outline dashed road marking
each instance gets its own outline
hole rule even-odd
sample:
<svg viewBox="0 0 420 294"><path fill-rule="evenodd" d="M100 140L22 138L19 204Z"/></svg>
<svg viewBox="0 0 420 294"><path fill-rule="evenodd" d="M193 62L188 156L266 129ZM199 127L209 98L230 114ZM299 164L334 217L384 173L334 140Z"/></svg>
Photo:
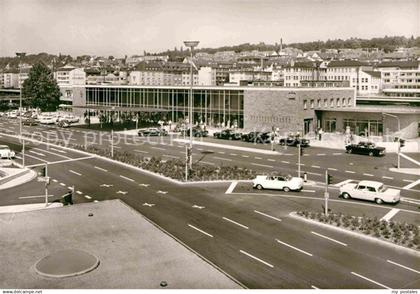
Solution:
<svg viewBox="0 0 420 294"><path fill-rule="evenodd" d="M251 163L251 165L264 167L271 168L275 168L273 166L269 165L255 163Z"/></svg>
<svg viewBox="0 0 420 294"><path fill-rule="evenodd" d="M316 155L318 156L326 156L326 154L322 153L318 154Z"/></svg>
<svg viewBox="0 0 420 294"><path fill-rule="evenodd" d="M97 166L94 166L94 168L105 172L107 172L109 171L105 169Z"/></svg>
<svg viewBox="0 0 420 294"><path fill-rule="evenodd" d="M333 153L333 155L342 155L344 153Z"/></svg>
<svg viewBox="0 0 420 294"><path fill-rule="evenodd" d="M241 253L253 259L262 263L271 268L273 268L275 267L271 264L259 258L258 258L251 254L243 250L239 250L240 252Z"/></svg>
<svg viewBox="0 0 420 294"><path fill-rule="evenodd" d="M277 239L276 240L277 242L284 245L297 251L307 255L309 256L313 256L312 254L308 252L298 248L289 244L284 242Z"/></svg>
<svg viewBox="0 0 420 294"><path fill-rule="evenodd" d="M216 152L220 154L225 154L225 152L221 151Z"/></svg>
<svg viewBox="0 0 420 294"><path fill-rule="evenodd" d="M395 178L387 176L382 176L382 178L393 180Z"/></svg>
<svg viewBox="0 0 420 294"><path fill-rule="evenodd" d="M115 193L125 195L129 192L125 191L122 191L120 190Z"/></svg>
<svg viewBox="0 0 420 294"><path fill-rule="evenodd" d="M375 284L387 289L391 289L391 288L380 283L366 277L354 272L352 272L350 273L361 278Z"/></svg>
<svg viewBox="0 0 420 294"><path fill-rule="evenodd" d="M238 183L238 181L233 181L228 188L225 193L226 194L231 194L235 188Z"/></svg>
<svg viewBox="0 0 420 294"><path fill-rule="evenodd" d="M76 191L77 194L81 195L84 194L80 191Z"/></svg>
<svg viewBox="0 0 420 294"><path fill-rule="evenodd" d="M100 187L107 187L108 188L114 186L111 184L101 184Z"/></svg>
<svg viewBox="0 0 420 294"><path fill-rule="evenodd" d="M231 156L236 156L238 155L234 153L230 153Z"/></svg>
<svg viewBox="0 0 420 294"><path fill-rule="evenodd" d="M268 161L275 162L277 160L273 159L267 159Z"/></svg>
<svg viewBox="0 0 420 294"><path fill-rule="evenodd" d="M375 175L367 173L363 173L363 175L372 177Z"/></svg>
<svg viewBox="0 0 420 294"><path fill-rule="evenodd" d="M151 203L150 204L146 202L147 203L143 203L143 207L144 206L152 207L156 205Z"/></svg>
<svg viewBox="0 0 420 294"><path fill-rule="evenodd" d="M146 184L142 183L138 185L141 186L146 187L150 186L150 184Z"/></svg>
<svg viewBox="0 0 420 294"><path fill-rule="evenodd" d="M316 165L311 165L312 168L320 168L320 166Z"/></svg>
<svg viewBox="0 0 420 294"><path fill-rule="evenodd" d="M287 161L281 161L282 163L289 164L291 162Z"/></svg>
<svg viewBox="0 0 420 294"><path fill-rule="evenodd" d="M418 274L420 274L420 271L416 270L406 266L400 264L390 260L387 260L387 262L398 266L406 269L410 271L414 272Z"/></svg>
<svg viewBox="0 0 420 294"><path fill-rule="evenodd" d="M254 159L261 160L263 158L259 157L254 157Z"/></svg>
<svg viewBox="0 0 420 294"><path fill-rule="evenodd" d="M344 172L348 173L355 174L355 173L356 172L347 170Z"/></svg>
<svg viewBox="0 0 420 294"><path fill-rule="evenodd" d="M227 161L232 161L232 159L225 158L214 156L212 157L215 159L217 159Z"/></svg>
<svg viewBox="0 0 420 294"><path fill-rule="evenodd" d="M246 158L250 157L247 155L241 155L242 157Z"/></svg>
<svg viewBox="0 0 420 294"><path fill-rule="evenodd" d="M344 185L353 181L352 179L349 179L345 180L341 182L335 184L332 186L339 187L344 186Z"/></svg>
<svg viewBox="0 0 420 294"><path fill-rule="evenodd" d="M195 208L200 209L200 210L205 208L205 206L203 206L193 205L192 208Z"/></svg>
<svg viewBox="0 0 420 294"><path fill-rule="evenodd" d="M403 189L410 189L420 184L420 178L419 180L412 182L409 184L403 187Z"/></svg>
<svg viewBox="0 0 420 294"><path fill-rule="evenodd" d="M210 165L215 165L215 163L204 161L200 161L200 163L202 163Z"/></svg>
<svg viewBox="0 0 420 294"><path fill-rule="evenodd" d="M136 149L132 151L140 153L146 153L144 154L150 153L148 151L138 150Z"/></svg>
<svg viewBox="0 0 420 294"><path fill-rule="evenodd" d="M121 175L119 176L124 179L129 181L134 182L135 180L125 176Z"/></svg>
<svg viewBox="0 0 420 294"><path fill-rule="evenodd" d="M311 233L320 237L331 241L341 245L344 246L348 246L347 244L334 239L321 234L313 231L311 231Z"/></svg>
<svg viewBox="0 0 420 294"><path fill-rule="evenodd" d="M237 222L225 217L222 217L223 219L236 225L246 229L249 229L249 227Z"/></svg>
<svg viewBox="0 0 420 294"><path fill-rule="evenodd" d="M188 226L202 233L203 234L213 238L213 235L212 235L208 233L203 230L199 229L199 228L194 226L190 224L188 224Z"/></svg>
<svg viewBox="0 0 420 294"><path fill-rule="evenodd" d="M282 222L282 220L278 218L264 213L256 210L254 210L254 212L264 216L280 222L281 220Z"/></svg>
<svg viewBox="0 0 420 294"><path fill-rule="evenodd" d="M311 288L316 290L321 289L313 285L311 285Z"/></svg>
<svg viewBox="0 0 420 294"><path fill-rule="evenodd" d="M163 156L172 158L176 159L180 159L179 158L178 156L171 155L167 155L165 154L161 156Z"/></svg>
<svg viewBox="0 0 420 294"><path fill-rule="evenodd" d="M88 200L92 199L92 197L88 195L83 196L87 199L90 199Z"/></svg>
<svg viewBox="0 0 420 294"><path fill-rule="evenodd" d="M73 170L69 170L69 172L75 174L79 176L82 176L82 174L74 171Z"/></svg>
<svg viewBox="0 0 420 294"><path fill-rule="evenodd" d="M28 151L30 152L37 155L45 157L45 154L31 150Z"/></svg>
<svg viewBox="0 0 420 294"><path fill-rule="evenodd" d="M61 186L67 186L63 183L60 183Z"/></svg>
<svg viewBox="0 0 420 294"><path fill-rule="evenodd" d="M392 209L388 212L388 213L384 215L381 219L382 220L388 221L400 211L399 209L394 208Z"/></svg>
<svg viewBox="0 0 420 294"><path fill-rule="evenodd" d="M300 191L305 192L314 193L317 191L313 190L306 190L304 189Z"/></svg>
<svg viewBox="0 0 420 294"><path fill-rule="evenodd" d="M58 182L58 180L54 179L51 180L56 183Z"/></svg>
<svg viewBox="0 0 420 294"><path fill-rule="evenodd" d="M158 190L156 193L159 194L166 194L169 192L165 191Z"/></svg>
<svg viewBox="0 0 420 294"><path fill-rule="evenodd" d="M328 168L330 167L326 168L329 170L336 171L338 170L335 168Z"/></svg>
<svg viewBox="0 0 420 294"><path fill-rule="evenodd" d="M150 148L159 150L163 151L167 151L166 150L165 148L157 147L150 147Z"/></svg>

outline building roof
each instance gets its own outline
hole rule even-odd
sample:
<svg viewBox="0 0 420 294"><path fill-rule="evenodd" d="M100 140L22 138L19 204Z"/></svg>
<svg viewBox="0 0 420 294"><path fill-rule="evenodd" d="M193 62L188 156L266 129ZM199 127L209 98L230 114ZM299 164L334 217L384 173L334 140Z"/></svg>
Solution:
<svg viewBox="0 0 420 294"><path fill-rule="evenodd" d="M382 62L378 64L377 63L377 67L395 67L407 69L411 69L412 68L417 69L419 65L419 62L417 61L390 61L388 62Z"/></svg>
<svg viewBox="0 0 420 294"><path fill-rule="evenodd" d="M327 67L359 67L367 64L365 63L363 63L357 60L333 60L328 63Z"/></svg>
<svg viewBox="0 0 420 294"><path fill-rule="evenodd" d="M399 106L392 106L394 105L385 106L379 105L361 106L360 105L355 107L337 108L320 108L316 109L317 111L340 112L352 112L375 113L384 113L405 114L420 114L420 108L416 107L412 107L406 106L407 107Z"/></svg>
<svg viewBox="0 0 420 294"><path fill-rule="evenodd" d="M375 71L363 70L363 72L365 72L367 74L372 76L373 77L377 78L381 78L381 72L379 71Z"/></svg>

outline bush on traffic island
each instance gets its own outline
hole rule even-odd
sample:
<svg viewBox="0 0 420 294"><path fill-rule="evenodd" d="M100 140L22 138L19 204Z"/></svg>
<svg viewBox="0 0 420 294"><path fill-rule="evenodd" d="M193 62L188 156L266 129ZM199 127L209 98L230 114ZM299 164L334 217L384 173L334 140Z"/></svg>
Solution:
<svg viewBox="0 0 420 294"><path fill-rule="evenodd" d="M296 215L309 219L323 223L325 223L360 233L377 238L389 241L394 243L400 245L414 249L420 250L420 230L416 225L407 223L406 222L402 223L391 221L380 220L376 217L369 217L365 216L359 217L352 216L341 213L329 213L328 216L320 212L302 211L298 211Z"/></svg>

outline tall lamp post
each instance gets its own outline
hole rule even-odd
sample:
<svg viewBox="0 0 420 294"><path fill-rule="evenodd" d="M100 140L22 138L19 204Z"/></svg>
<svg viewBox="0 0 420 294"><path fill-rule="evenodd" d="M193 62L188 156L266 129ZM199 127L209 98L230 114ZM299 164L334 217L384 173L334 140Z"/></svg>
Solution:
<svg viewBox="0 0 420 294"><path fill-rule="evenodd" d="M394 118L397 119L398 127L398 133L399 131L398 140L398 148L397 167L399 170L400 166L400 153L401 149L400 128L400 120L398 116L383 112L382 115L385 116L389 116Z"/></svg>
<svg viewBox="0 0 420 294"><path fill-rule="evenodd" d="M199 42L200 41L184 41L185 46L190 48L190 87L188 104L189 120L189 129L190 141L189 148L187 148L186 153L186 160L187 158L186 167L186 182L188 179L188 168L191 169L192 167L192 158L193 138L193 134L192 130L193 124L193 62L192 64L193 53L194 47L198 46Z"/></svg>
<svg viewBox="0 0 420 294"><path fill-rule="evenodd" d="M20 138L22 142L22 162L23 168L25 165L25 144L22 135L22 83L20 79L21 79L22 71L21 72L22 64L21 66L22 60L22 58L27 54L23 52L17 52L16 55L19 59L19 87L20 91L19 108L19 132Z"/></svg>

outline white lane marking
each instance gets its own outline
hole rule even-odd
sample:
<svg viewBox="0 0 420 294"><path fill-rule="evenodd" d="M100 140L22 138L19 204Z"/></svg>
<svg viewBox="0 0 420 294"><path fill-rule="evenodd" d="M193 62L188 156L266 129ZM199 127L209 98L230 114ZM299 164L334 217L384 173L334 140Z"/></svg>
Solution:
<svg viewBox="0 0 420 294"><path fill-rule="evenodd" d="M80 191L76 191L77 194L81 195L84 194Z"/></svg>
<svg viewBox="0 0 420 294"><path fill-rule="evenodd" d="M51 180L56 183L58 182L58 180L54 179Z"/></svg>
<svg viewBox="0 0 420 294"><path fill-rule="evenodd" d="M325 156L327 154L321 153L316 155L320 156Z"/></svg>
<svg viewBox="0 0 420 294"><path fill-rule="evenodd" d="M249 229L249 227L239 223L228 218L224 217L223 218L223 219L232 223L246 229Z"/></svg>
<svg viewBox="0 0 420 294"><path fill-rule="evenodd" d="M400 264L390 260L387 260L387 262L398 266L406 269L416 273L419 274L420 274L420 271L416 270L406 266Z"/></svg>
<svg viewBox="0 0 420 294"><path fill-rule="evenodd" d="M321 289L313 285L311 285L312 290L313 289L317 289L315 290Z"/></svg>
<svg viewBox="0 0 420 294"><path fill-rule="evenodd" d="M201 151L205 150L202 148L197 148L197 150Z"/></svg>
<svg viewBox="0 0 420 294"><path fill-rule="evenodd" d="M67 186L63 183L60 183L61 186Z"/></svg>
<svg viewBox="0 0 420 294"><path fill-rule="evenodd" d="M178 156L170 155L163 154L165 155L161 155L163 156L172 158L176 159L180 158Z"/></svg>
<svg viewBox="0 0 420 294"><path fill-rule="evenodd" d="M165 148L155 147L150 147L151 149L155 149L163 151L167 151L166 150Z"/></svg>
<svg viewBox="0 0 420 294"><path fill-rule="evenodd" d="M311 165L311 167L316 168L320 168L320 166L316 165Z"/></svg>
<svg viewBox="0 0 420 294"><path fill-rule="evenodd" d="M74 171L73 170L69 170L69 172L75 174L79 176L82 176L82 174Z"/></svg>
<svg viewBox="0 0 420 294"><path fill-rule="evenodd" d="M169 192L165 191L158 190L156 193L159 194L166 194Z"/></svg>
<svg viewBox="0 0 420 294"><path fill-rule="evenodd" d="M200 163L202 163L210 165L215 165L215 163L204 161L200 161Z"/></svg>
<svg viewBox="0 0 420 294"><path fill-rule="evenodd" d="M291 162L287 161L281 161L282 163L289 164Z"/></svg>
<svg viewBox="0 0 420 294"><path fill-rule="evenodd" d="M225 154L225 152L221 151L216 152L220 154Z"/></svg>
<svg viewBox="0 0 420 294"><path fill-rule="evenodd" d="M120 194L126 195L128 192L127 191L123 191L119 190L119 191L115 193Z"/></svg>
<svg viewBox="0 0 420 294"><path fill-rule="evenodd" d="M273 159L267 159L268 161L275 162L277 160Z"/></svg>
<svg viewBox="0 0 420 294"><path fill-rule="evenodd" d="M105 172L107 172L109 171L105 169L97 166L94 166L94 168Z"/></svg>
<svg viewBox="0 0 420 294"><path fill-rule="evenodd" d="M62 157L68 159L75 159L64 155L63 155L53 152L48 151L43 149L37 148L33 148L33 149L41 151L47 153L57 156Z"/></svg>
<svg viewBox="0 0 420 294"><path fill-rule="evenodd" d="M108 187L106 188L111 187L114 185L110 184L101 184L100 187Z"/></svg>
<svg viewBox="0 0 420 294"><path fill-rule="evenodd" d="M343 153L333 153L333 155L341 155Z"/></svg>
<svg viewBox="0 0 420 294"><path fill-rule="evenodd" d="M261 159L263 158L259 157L254 157L254 159L262 160Z"/></svg>
<svg viewBox="0 0 420 294"><path fill-rule="evenodd" d="M45 154L41 153L31 150L28 151L30 152L37 155L45 157Z"/></svg>
<svg viewBox="0 0 420 294"><path fill-rule="evenodd" d="M281 221L283 220L280 219L275 217L264 213L256 210L254 210L254 212L264 216L280 222Z"/></svg>
<svg viewBox="0 0 420 294"><path fill-rule="evenodd" d="M356 172L347 170L344 172L348 173L355 174L355 173Z"/></svg>
<svg viewBox="0 0 420 294"><path fill-rule="evenodd" d="M396 215L400 210L396 208L391 209L386 215L385 215L380 219L382 220L389 221L392 217Z"/></svg>
<svg viewBox="0 0 420 294"><path fill-rule="evenodd" d="M15 156L15 158L20 159L21 159L23 158L19 156Z"/></svg>
<svg viewBox="0 0 420 294"><path fill-rule="evenodd" d="M17 198L19 199L24 199L39 198L45 198L45 194L43 195L39 195L27 196L23 196ZM48 197L51 197L55 195L49 194Z"/></svg>
<svg viewBox="0 0 420 294"><path fill-rule="evenodd" d="M273 166L269 165L259 164L255 163L251 163L251 165L264 167L271 168L275 168Z"/></svg>
<svg viewBox="0 0 420 294"><path fill-rule="evenodd" d="M136 149L132 151L140 153L146 153L144 154L150 153L148 151L138 150Z"/></svg>
<svg viewBox="0 0 420 294"><path fill-rule="evenodd" d="M238 183L238 181L233 181L228 188L225 193L226 194L231 194L235 188Z"/></svg>
<svg viewBox="0 0 420 294"><path fill-rule="evenodd" d="M128 177L126 177L122 175L120 175L120 177L129 181L134 182L135 180Z"/></svg>
<svg viewBox="0 0 420 294"><path fill-rule="evenodd" d="M305 164L303 163L299 163L301 164L297 163L296 164L296 165L305 166Z"/></svg>
<svg viewBox="0 0 420 294"><path fill-rule="evenodd" d="M304 189L300 191L305 192L314 193L317 191L313 190L306 190Z"/></svg>
<svg viewBox="0 0 420 294"><path fill-rule="evenodd" d="M100 201L97 200L92 201L96 203Z"/></svg>
<svg viewBox="0 0 420 294"><path fill-rule="evenodd" d="M152 207L156 205L151 203L150 204L146 202L147 203L143 203L143 207L144 206Z"/></svg>
<svg viewBox="0 0 420 294"><path fill-rule="evenodd" d="M297 251L307 255L309 256L313 256L312 254L303 250L293 246L287 243L281 241L277 239L276 240L277 242L284 245Z"/></svg>
<svg viewBox="0 0 420 294"><path fill-rule="evenodd" d="M289 153L286 153L282 155L288 156L292 156L294 154Z"/></svg>
<svg viewBox="0 0 420 294"><path fill-rule="evenodd" d="M231 156L236 156L238 155L234 153L230 153Z"/></svg>
<svg viewBox="0 0 420 294"><path fill-rule="evenodd" d="M382 176L382 178L393 180L395 178L387 176Z"/></svg>
<svg viewBox="0 0 420 294"><path fill-rule="evenodd" d="M354 272L351 272L351 274L352 274L368 281L375 284L387 289L391 289L391 288L380 283L370 279L359 274Z"/></svg>
<svg viewBox="0 0 420 294"><path fill-rule="evenodd" d="M410 189L415 186L419 184L420 184L420 179L418 180L413 182L403 187L403 189Z"/></svg>
<svg viewBox="0 0 420 294"><path fill-rule="evenodd" d="M352 179L348 179L343 181L333 185L333 186L338 187L344 186L344 185L353 181Z"/></svg>
<svg viewBox="0 0 420 294"><path fill-rule="evenodd" d="M372 177L375 175L367 173L363 173L363 175Z"/></svg>
<svg viewBox="0 0 420 294"><path fill-rule="evenodd" d="M335 168L327 168L328 170L337 171L337 169Z"/></svg>
<svg viewBox="0 0 420 294"><path fill-rule="evenodd" d="M188 226L202 233L203 234L213 238L213 235L210 234L190 224L188 224Z"/></svg>
<svg viewBox="0 0 420 294"><path fill-rule="evenodd" d="M267 266L271 267L271 268L275 267L273 265L259 258L258 258L243 250L239 250L240 252L241 253L249 257L266 265Z"/></svg>
<svg viewBox="0 0 420 294"><path fill-rule="evenodd" d="M150 184L146 184L142 183L138 185L141 186L146 187L150 186Z"/></svg>
<svg viewBox="0 0 420 294"><path fill-rule="evenodd" d="M203 206L193 205L192 208L195 208L200 209L200 210L205 208L205 206Z"/></svg>
<svg viewBox="0 0 420 294"><path fill-rule="evenodd" d="M88 195L83 196L87 199L90 199L88 200L92 199L92 197Z"/></svg>
<svg viewBox="0 0 420 294"><path fill-rule="evenodd" d="M214 156L212 157L215 159L217 159L227 161L232 161L232 159L225 158Z"/></svg>
<svg viewBox="0 0 420 294"><path fill-rule="evenodd" d="M246 158L250 157L247 155L241 155L242 157Z"/></svg>
<svg viewBox="0 0 420 294"><path fill-rule="evenodd" d="M65 153L63 154L68 153L66 151L57 149L56 148L52 148L50 147L51 150L61 153Z"/></svg>
<svg viewBox="0 0 420 294"><path fill-rule="evenodd" d="M323 238L334 242L343 246L348 246L347 244L334 239L321 234L313 231L311 231L311 233L318 236Z"/></svg>
<svg viewBox="0 0 420 294"><path fill-rule="evenodd" d="M410 183L414 182L411 180L403 179L402 181Z"/></svg>

